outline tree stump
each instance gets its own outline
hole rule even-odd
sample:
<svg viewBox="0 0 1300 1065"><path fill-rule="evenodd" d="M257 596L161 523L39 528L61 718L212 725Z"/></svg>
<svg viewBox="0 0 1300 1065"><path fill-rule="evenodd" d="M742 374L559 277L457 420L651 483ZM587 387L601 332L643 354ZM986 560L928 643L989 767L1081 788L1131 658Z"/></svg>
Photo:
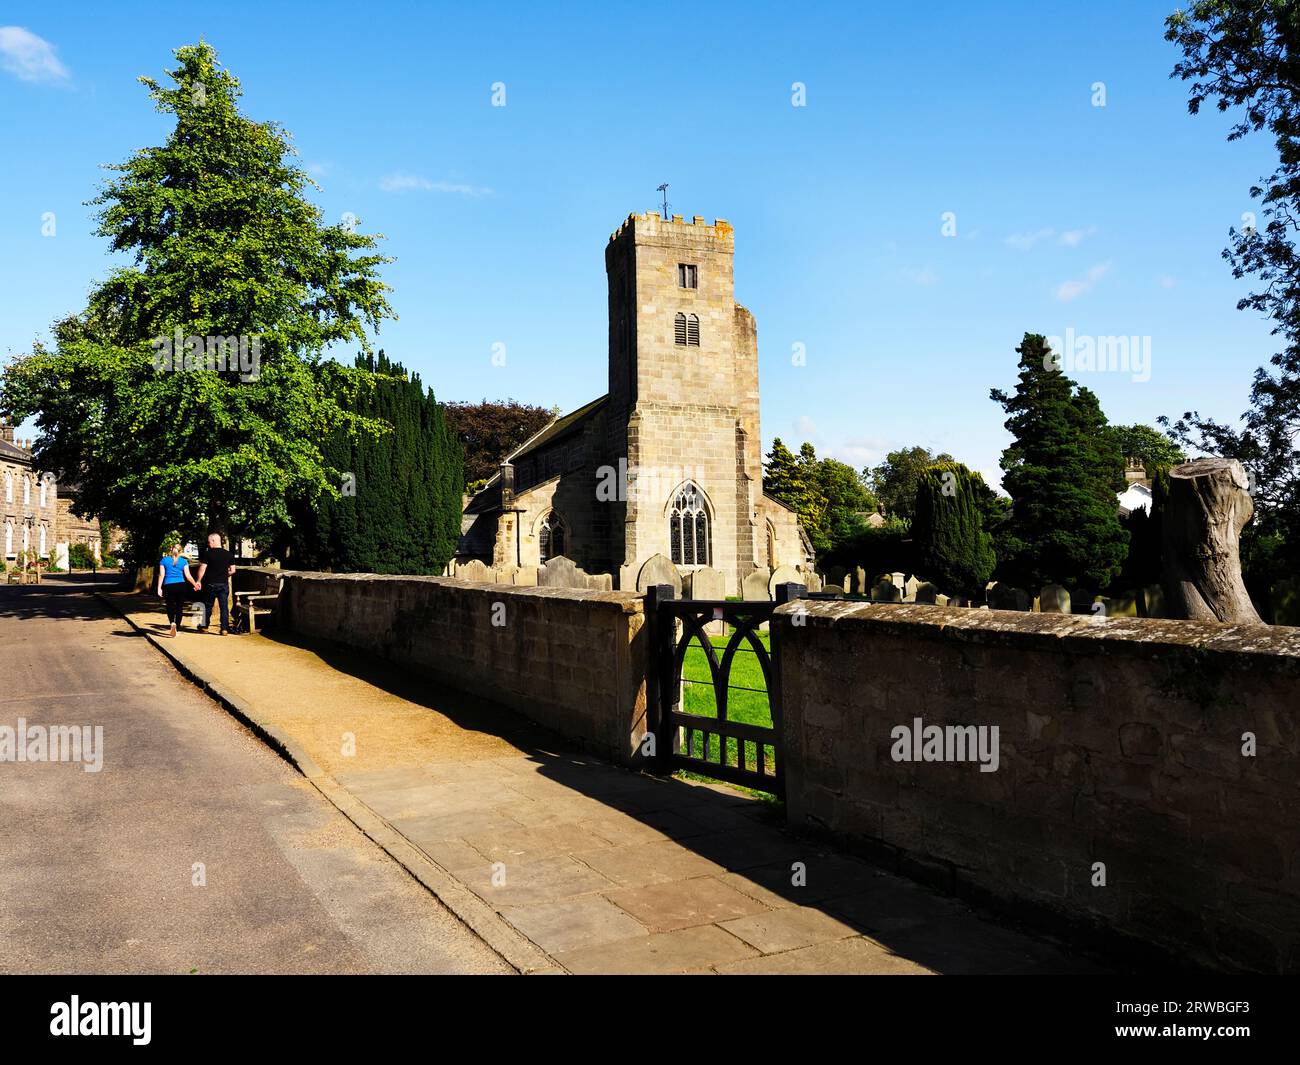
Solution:
<svg viewBox="0 0 1300 1065"><path fill-rule="evenodd" d="M1181 465L1170 470L1168 498L1163 513L1164 587L1168 617L1249 624L1263 624L1246 591L1240 567L1238 536L1255 511L1242 464L1234 459L1205 458Z"/></svg>

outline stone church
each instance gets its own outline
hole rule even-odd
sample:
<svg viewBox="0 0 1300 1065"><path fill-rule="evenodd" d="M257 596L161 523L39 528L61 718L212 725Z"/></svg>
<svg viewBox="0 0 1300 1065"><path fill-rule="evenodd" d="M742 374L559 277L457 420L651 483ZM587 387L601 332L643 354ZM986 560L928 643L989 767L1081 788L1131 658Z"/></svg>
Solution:
<svg viewBox="0 0 1300 1065"><path fill-rule="evenodd" d="M720 573L724 595L738 595L744 578L758 569L811 566L811 547L794 511L763 491L756 325L752 314L733 299L734 230L725 220L666 218L653 212L631 215L611 237L604 253L608 283L608 393L554 420L502 460L497 474L466 504L458 562L476 559L497 570L526 569L563 555L590 574L610 573L614 588L635 589L649 559L664 555L683 577L707 567Z"/></svg>

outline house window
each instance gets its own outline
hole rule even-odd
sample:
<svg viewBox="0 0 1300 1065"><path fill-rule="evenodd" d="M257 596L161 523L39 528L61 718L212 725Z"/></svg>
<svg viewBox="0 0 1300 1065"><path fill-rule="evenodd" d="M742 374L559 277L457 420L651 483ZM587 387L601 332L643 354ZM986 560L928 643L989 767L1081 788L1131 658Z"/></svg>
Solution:
<svg viewBox="0 0 1300 1065"><path fill-rule="evenodd" d="M698 316L694 314L689 315L679 312L675 315L674 326L675 343L680 346L700 346L700 329Z"/></svg>
<svg viewBox="0 0 1300 1065"><path fill-rule="evenodd" d="M689 482L679 492L673 503L670 515L670 539L671 559L675 565L710 565L711 549L708 515L704 503L703 494L695 484Z"/></svg>
<svg viewBox="0 0 1300 1065"><path fill-rule="evenodd" d="M565 530L562 521L555 512L551 511L547 513L540 526L539 533L540 561L544 563L550 559L564 555L565 549Z"/></svg>
<svg viewBox="0 0 1300 1065"><path fill-rule="evenodd" d="M698 289L698 277L697 266L692 264L678 264L678 273L679 287L690 289Z"/></svg>

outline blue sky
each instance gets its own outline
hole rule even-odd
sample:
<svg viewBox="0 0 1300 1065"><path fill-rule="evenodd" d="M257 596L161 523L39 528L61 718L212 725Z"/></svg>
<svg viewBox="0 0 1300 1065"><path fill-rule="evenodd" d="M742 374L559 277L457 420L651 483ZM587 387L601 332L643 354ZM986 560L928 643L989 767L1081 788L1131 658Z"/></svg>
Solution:
<svg viewBox="0 0 1300 1065"><path fill-rule="evenodd" d="M384 272L399 320L384 324L377 342L423 377L441 399L511 398L570 410L606 390L604 243L628 212L652 209L666 180L674 213L727 218L736 228L736 294L759 321L764 448L775 435L861 466L911 443L949 451L993 479L1008 436L988 388L1012 386L1021 334L1151 337L1151 377L1080 371L1113 422L1147 421L1191 408L1232 420L1245 409L1251 374L1275 349L1266 323L1234 306L1246 290L1219 257L1229 228L1252 206L1247 189L1276 163L1266 138L1226 143L1227 116L1186 114L1186 86L1167 77L1176 57L1161 28L1174 3L886 4L250 4L5 5L0 36L0 354L19 354L59 316L77 309L111 264L87 206L106 164L163 139L167 129L135 77L164 74L174 48L204 35L243 83L246 114L283 123L321 188L317 201L331 221L350 211L396 260ZM506 107L491 106L494 82L506 85ZM793 83L806 85L806 106L792 107ZM42 236L44 213L55 212L56 236ZM956 236L943 236L944 213L956 214ZM505 344L505 366L492 365L493 344ZM792 365L792 345L804 344L806 365Z"/></svg>

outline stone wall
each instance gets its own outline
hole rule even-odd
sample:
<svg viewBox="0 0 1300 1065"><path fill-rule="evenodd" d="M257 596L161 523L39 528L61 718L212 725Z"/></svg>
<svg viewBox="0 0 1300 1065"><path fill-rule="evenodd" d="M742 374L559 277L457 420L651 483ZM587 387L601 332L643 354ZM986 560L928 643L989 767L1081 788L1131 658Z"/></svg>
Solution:
<svg viewBox="0 0 1300 1065"><path fill-rule="evenodd" d="M1139 941L1197 964L1271 972L1300 970L1300 630L1181 622L832 602L802 602L779 608L788 815L792 823L831 834L908 873L977 900L1135 944ZM997 771L983 772L975 762L894 760L912 745L893 729L922 725L999 727Z"/></svg>
<svg viewBox="0 0 1300 1065"><path fill-rule="evenodd" d="M632 764L644 729L646 703L643 599L634 593L476 584L454 578L286 573L281 600L284 623L294 631L374 654L461 691L503 704L612 761Z"/></svg>

